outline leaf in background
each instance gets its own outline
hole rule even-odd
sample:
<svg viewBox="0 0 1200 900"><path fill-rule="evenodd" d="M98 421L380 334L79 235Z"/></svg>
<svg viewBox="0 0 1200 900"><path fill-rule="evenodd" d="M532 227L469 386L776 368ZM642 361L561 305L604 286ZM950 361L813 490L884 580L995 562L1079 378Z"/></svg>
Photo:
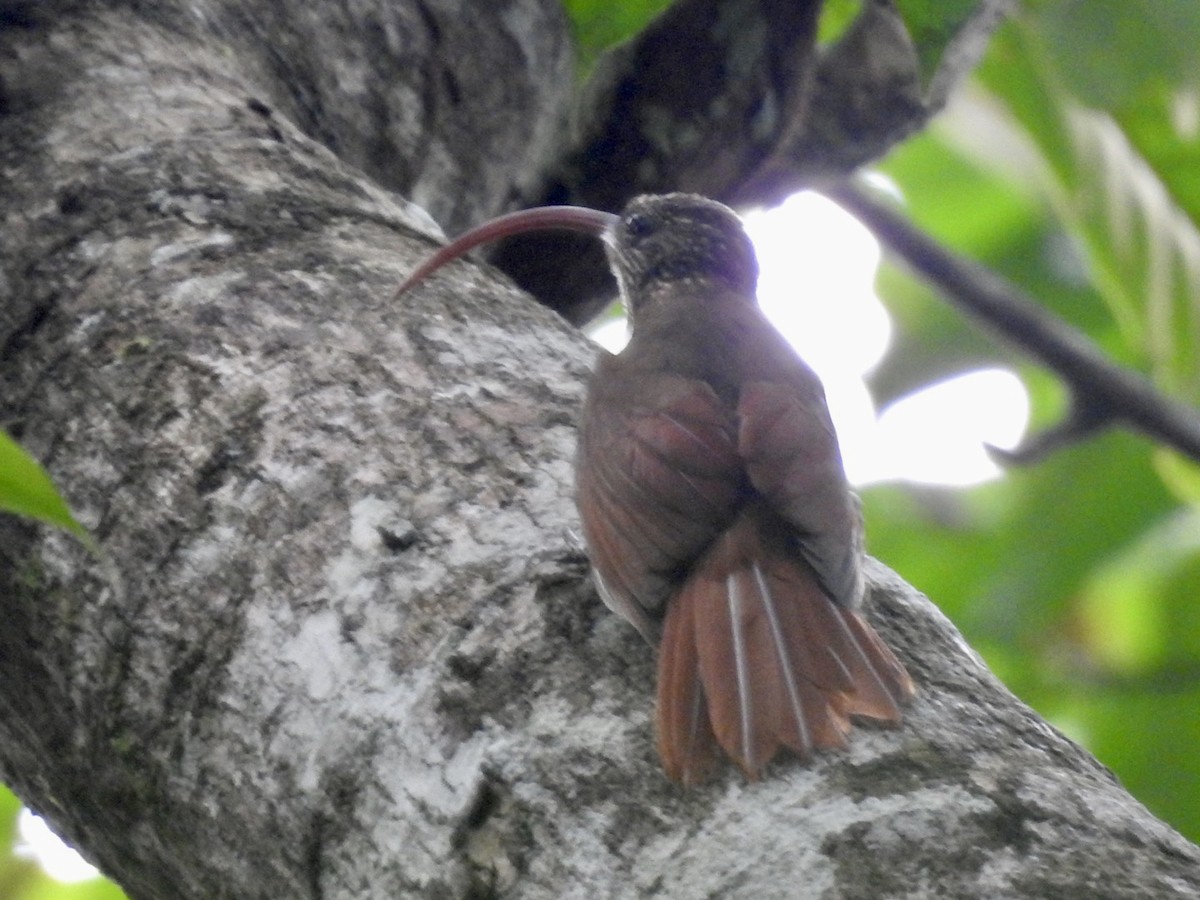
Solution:
<svg viewBox="0 0 1200 900"><path fill-rule="evenodd" d="M41 466L5 433L0 432L0 510L37 519L68 531L89 544L91 539L85 529L75 520L66 504Z"/></svg>
<svg viewBox="0 0 1200 900"><path fill-rule="evenodd" d="M0 897L13 897L28 884L38 877L37 866L30 861L16 856L13 851L17 840L17 822L22 805L20 800L0 783Z"/></svg>
<svg viewBox="0 0 1200 900"><path fill-rule="evenodd" d="M1179 84L1197 76L1194 68L1197 37L1200 33L1200 5L1193 0L1062 0L1034 7L1037 32L1048 49L1052 51L1054 64L1066 87L1083 105L1110 110L1137 104L1138 98L1164 84Z"/></svg>
<svg viewBox="0 0 1200 900"><path fill-rule="evenodd" d="M4 785L0 783L0 897L4 900L125 900L126 894L111 881L99 877L81 882L63 883L52 878L43 871L37 861L14 852L18 838L18 820L23 808L21 801Z"/></svg>
<svg viewBox="0 0 1200 900"><path fill-rule="evenodd" d="M1115 771L1123 784L1156 815L1195 841L1200 834L1200 805L1196 801L1196 749L1200 744L1200 686L1193 675L1191 681L1117 684L1109 686L1092 686L1086 691L1066 692L1061 684L1054 698L1047 701L1046 710L1052 719L1072 719L1087 723L1084 737L1090 749L1103 761L1120 761Z"/></svg>
<svg viewBox="0 0 1200 900"><path fill-rule="evenodd" d="M1200 463L1167 448L1159 448L1154 454L1154 464L1160 476L1178 498L1193 506L1200 507Z"/></svg>
<svg viewBox="0 0 1200 900"><path fill-rule="evenodd" d="M818 29L818 43L824 46L834 42L843 35L860 13L862 8L862 0L825 0L823 6Z"/></svg>
<svg viewBox="0 0 1200 900"><path fill-rule="evenodd" d="M940 68L946 48L958 35L960 30L978 12L981 5L977 0L896 0L896 4L916 48L924 82L928 86Z"/></svg>
<svg viewBox="0 0 1200 900"><path fill-rule="evenodd" d="M41 886L14 900L125 900L126 896L116 884L103 878L74 883L59 883L47 877Z"/></svg>
<svg viewBox="0 0 1200 900"><path fill-rule="evenodd" d="M1043 4L997 34L997 53L980 71L982 81L1024 130L1040 155L1051 178L1051 195L1062 217L1085 247L1095 286L1108 305L1127 342L1147 362L1157 383L1169 392L1193 401L1200 398L1200 230L1189 210L1200 210L1200 198L1174 192L1196 181L1167 180L1162 172L1179 169L1181 160L1199 162L1194 136L1190 142L1162 115L1153 128L1143 114L1127 115L1142 146L1155 147L1156 159L1146 158L1124 129L1121 116L1133 97L1158 100L1157 109L1166 110L1166 98L1181 89L1169 83L1180 43L1164 33L1172 18L1162 14L1139 24L1139 30L1152 27L1162 40L1164 59L1151 61L1143 51L1134 64L1123 58L1122 30L1110 23L1108 27L1072 31L1068 42L1063 39L1063 14L1089 4ZM1069 42L1073 69L1078 73L1085 57L1098 71L1110 63L1118 88L1087 90L1088 99L1121 103L1114 110L1086 106L1070 87L1088 82L1087 75L1067 76L1062 53ZM1179 12L1174 0L1166 0L1160 12ZM1136 75L1124 74L1133 64L1141 70ZM1132 38L1140 46L1146 39Z"/></svg>
<svg viewBox="0 0 1200 900"><path fill-rule="evenodd" d="M626 0L616 3L606 0L564 0L564 6L571 20L579 51L581 69L587 72L604 50L633 36L670 5L670 0Z"/></svg>
<svg viewBox="0 0 1200 900"><path fill-rule="evenodd" d="M987 264L1078 327L1120 359L1122 346L1109 314L1086 280L1087 270L1073 241L1063 230L1038 187L1044 183L1021 168L999 168L976 156L977 147L988 153L1024 140L1009 121L988 110L977 92L960 97L932 129L906 142L885 160L879 169L898 187L905 200L906 214L916 225L956 251ZM901 267L885 263L876 286L894 319L895 332L890 352L870 378L871 391L880 405L938 378L994 364L1023 365L1022 355L969 321L925 283L913 277ZM1040 416L1062 409L1058 391L1033 392L1034 410Z"/></svg>
<svg viewBox="0 0 1200 900"><path fill-rule="evenodd" d="M1196 221L1200 215L1200 60L1180 82L1179 41L1162 43L1163 58L1138 35L1123 35L1111 1L1026 3L1024 17L1001 30L981 71L981 87L963 93L935 127L898 150L882 167L899 184L914 222L947 244L1000 272L1101 345L1115 361L1152 369L1159 384L1190 398L1200 396ZM1200 467L1130 434L1110 433L994 483L959 493L883 485L863 492L872 550L933 596L1011 689L1090 747L1149 806L1194 839L1200 835L1200 757L1194 752L1200 691L1200 565L1197 514L1177 500L1200 500ZM872 383L896 391L988 352L971 326L936 304L927 289L893 271L880 277L879 291L897 317L897 343ZM1063 390L1049 373L1020 366L1038 419L1063 406ZM1094 72L1111 71L1115 83L1086 86L1082 55L1100 63ZM1171 0L1147 17L1155 24L1179 10Z"/></svg>
<svg viewBox="0 0 1200 900"><path fill-rule="evenodd" d="M1036 254L1029 254L1026 244L1039 239L1037 206L1006 181L964 157L933 132L926 132L905 143L886 159L880 169L904 195L906 213L921 229L946 240L956 249L976 258L993 260L1021 246L1023 255L1031 257L1023 272L1036 265ZM1012 354L961 316L926 284L885 258L875 286L893 318L894 334L887 355L869 378L871 393L880 407L907 393L942 378L1010 359Z"/></svg>
<svg viewBox="0 0 1200 900"><path fill-rule="evenodd" d="M1124 675L1145 675L1163 669L1170 661L1200 658L1200 633L1194 613L1194 591L1200 563L1200 509L1181 508L1098 566L1079 596L1080 621L1086 628L1081 637L1093 659L1107 670Z"/></svg>
<svg viewBox="0 0 1200 900"><path fill-rule="evenodd" d="M21 801L6 787L0 782L0 849L11 848L16 839L17 831L17 821L22 805Z"/></svg>
<svg viewBox="0 0 1200 900"><path fill-rule="evenodd" d="M1036 467L1012 471L1006 479L964 491L873 486L861 491L869 526L870 550L931 596L966 633L969 641L987 655L987 646L1011 645L1026 654L1031 669L1009 684L1016 691L1039 682L1034 654L1061 642L1064 623L1075 615L1075 598L1101 561L1117 556L1172 514L1175 506L1154 471L1146 443L1128 434L1112 433L1059 454Z"/></svg>
<svg viewBox="0 0 1200 900"><path fill-rule="evenodd" d="M1072 210L1085 236L1101 290L1115 308L1135 320L1142 348L1150 361L1157 383L1170 393L1200 400L1200 369L1196 355L1200 342L1200 233L1112 118L1090 110L1076 109L1069 113L1081 177L1072 199Z"/></svg>

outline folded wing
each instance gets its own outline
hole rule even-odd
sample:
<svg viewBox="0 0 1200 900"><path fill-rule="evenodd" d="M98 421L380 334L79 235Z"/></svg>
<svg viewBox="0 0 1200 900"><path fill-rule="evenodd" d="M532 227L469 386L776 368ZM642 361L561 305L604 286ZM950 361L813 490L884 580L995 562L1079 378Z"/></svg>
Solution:
<svg viewBox="0 0 1200 900"><path fill-rule="evenodd" d="M667 375L647 380L646 397L632 409L628 403L606 402L606 380L601 370L588 397L577 467L577 498L596 579L606 603L655 643L667 600L688 567L727 526L749 489L736 448L736 426L733 412L705 382Z"/></svg>

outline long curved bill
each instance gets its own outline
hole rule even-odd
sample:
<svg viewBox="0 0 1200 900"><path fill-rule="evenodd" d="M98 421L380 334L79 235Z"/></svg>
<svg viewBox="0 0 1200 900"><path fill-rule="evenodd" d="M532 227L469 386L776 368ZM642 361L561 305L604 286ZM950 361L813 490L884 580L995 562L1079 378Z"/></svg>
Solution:
<svg viewBox="0 0 1200 900"><path fill-rule="evenodd" d="M480 244L522 233L544 230L566 230L587 233L601 237L619 218L614 214L578 206L546 206L517 211L497 217L467 231L439 250L409 275L396 292L397 297L426 278L445 264L456 259Z"/></svg>

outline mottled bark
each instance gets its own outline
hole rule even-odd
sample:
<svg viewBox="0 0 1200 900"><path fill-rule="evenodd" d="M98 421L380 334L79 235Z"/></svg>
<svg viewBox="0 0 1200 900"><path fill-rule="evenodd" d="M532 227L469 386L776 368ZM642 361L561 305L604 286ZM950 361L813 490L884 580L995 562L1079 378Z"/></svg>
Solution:
<svg viewBox="0 0 1200 900"><path fill-rule="evenodd" d="M428 244L419 215L380 181L432 204L449 223L494 211L541 163L532 139L563 119L561 81L565 25L547 3L464 4L497 16L472 31L451 4L364 3L241 3L0 5L0 413L4 425L46 464L105 553L98 562L66 536L0 517L0 775L137 898L664 897L1194 896L1200 889L1200 852L1149 815L1102 767L1006 693L930 603L878 566L868 612L921 689L901 731L857 730L850 751L779 766L759 784L729 773L708 787L684 793L661 776L651 734L653 655L634 631L603 610L587 581L569 492L574 423L591 348L563 321L471 264L455 265L397 304L392 292ZM473 108L471 56L497 61L485 75L507 99ZM461 29L473 53L439 51Z"/></svg>

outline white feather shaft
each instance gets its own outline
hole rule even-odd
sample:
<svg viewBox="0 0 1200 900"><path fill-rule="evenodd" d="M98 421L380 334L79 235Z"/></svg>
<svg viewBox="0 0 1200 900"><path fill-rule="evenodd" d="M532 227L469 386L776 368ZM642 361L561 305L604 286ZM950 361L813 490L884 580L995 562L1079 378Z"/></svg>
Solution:
<svg viewBox="0 0 1200 900"><path fill-rule="evenodd" d="M788 696L803 748L807 751L811 744L808 728L804 713L803 705L796 689L796 677L773 596L760 567L756 562L752 569L766 611L778 662L782 672Z"/></svg>
<svg viewBox="0 0 1200 900"><path fill-rule="evenodd" d="M726 580L726 586L731 622L731 632L734 652L741 725L741 742L743 758L748 761L752 759L752 740L750 724L752 720L752 698L744 631L743 612L744 602L736 574L730 574Z"/></svg>

